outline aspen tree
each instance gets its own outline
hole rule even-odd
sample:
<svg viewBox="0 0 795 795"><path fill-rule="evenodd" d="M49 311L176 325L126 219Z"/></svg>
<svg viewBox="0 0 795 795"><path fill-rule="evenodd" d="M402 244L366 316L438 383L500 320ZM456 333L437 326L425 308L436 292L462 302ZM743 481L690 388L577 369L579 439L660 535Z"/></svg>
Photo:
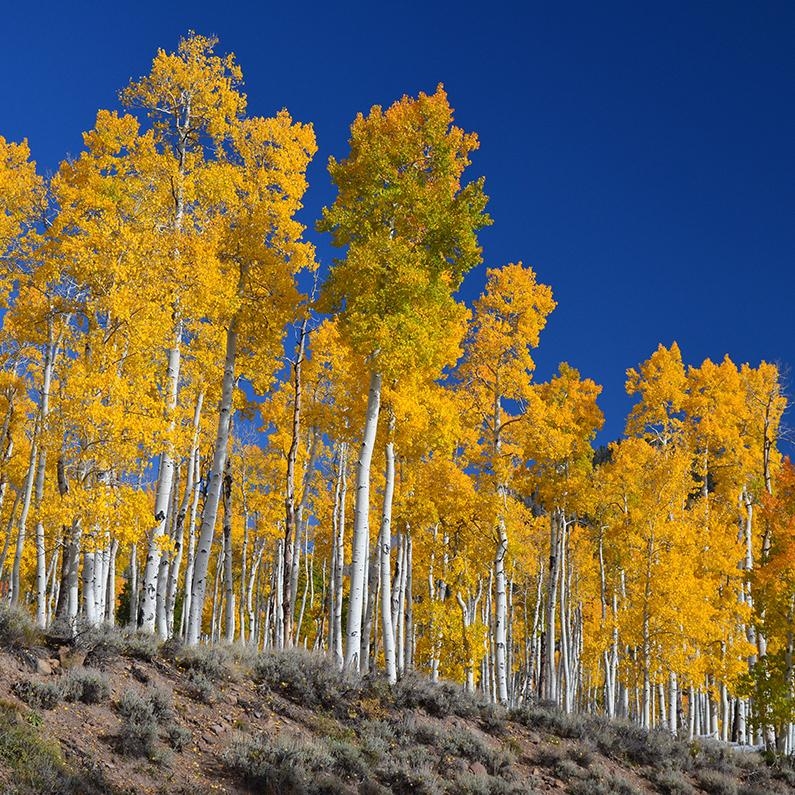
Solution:
<svg viewBox="0 0 795 795"><path fill-rule="evenodd" d="M281 347L285 325L293 315L298 298L293 276L304 267L314 267L313 247L301 240L304 228L293 216L298 210L306 187L305 170L316 149L312 126L294 123L285 110L272 119L255 118L240 122L232 134L233 157L213 175L218 190L230 189L226 197L227 212L219 218L220 229L218 263L235 290L220 307L220 320L226 327L226 354L214 455L209 477L207 497L194 564L190 614L186 641L195 645L200 634L209 556L221 493L221 484L227 453L239 340L246 341L246 350L257 352L246 361L256 388L263 392L268 391Z"/></svg>
<svg viewBox="0 0 795 795"><path fill-rule="evenodd" d="M499 269L489 269L484 294L476 301L473 323L460 373L464 389L470 395L472 420L480 435L479 442L481 464L493 490L493 510L496 550L494 559L495 581L495 658L497 697L501 704L508 701L508 678L506 648L507 588L505 570L508 547L509 480L522 454L514 441L505 430L525 417L524 407L530 393L530 380L535 367L529 348L536 347L547 316L555 306L550 288L537 283L534 272L518 263ZM514 401L520 408L514 416L506 412L506 401Z"/></svg>
<svg viewBox="0 0 795 795"><path fill-rule="evenodd" d="M322 307L340 312L340 330L353 348L365 357L368 380L368 406L356 472L353 552L345 666L359 670L366 561L369 551L370 466L377 428L383 376L395 377L414 368L441 367L436 353L449 321L460 312L451 295L467 271L481 260L475 232L488 222L481 179L462 186L461 178L478 138L452 125L452 111L441 85L433 95L420 94L417 99L405 97L385 111L375 105L367 116L360 114L351 126L350 155L343 161L330 160L329 170L338 192L333 206L324 209L318 229L332 232L334 245L347 248L346 258L334 264L322 294Z"/></svg>
<svg viewBox="0 0 795 795"><path fill-rule="evenodd" d="M171 312L170 342L168 346L164 406L169 432L160 459L152 529L143 580L142 603L142 630L155 632L157 578L161 555L158 543L165 530L174 470L173 444L168 437L174 430L174 413L177 408L183 335L186 322L204 313L192 305L184 287L189 280L180 281L186 265L191 268L186 237L192 233L186 214L200 214L208 208L196 188L201 186L202 170L228 138L230 125L241 116L245 108L245 96L237 90L242 75L232 56L220 57L212 53L217 40L192 34L181 41L176 53L158 52L149 75L131 83L120 95L125 105L143 109L152 119L152 131L160 172L170 187L173 199L168 238L171 248L171 278L164 274L167 292L166 300Z"/></svg>

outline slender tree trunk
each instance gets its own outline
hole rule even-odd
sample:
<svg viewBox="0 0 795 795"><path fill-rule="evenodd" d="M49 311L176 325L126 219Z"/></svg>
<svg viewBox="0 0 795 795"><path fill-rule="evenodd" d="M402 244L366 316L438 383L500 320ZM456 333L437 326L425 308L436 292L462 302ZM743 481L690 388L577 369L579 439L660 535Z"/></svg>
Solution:
<svg viewBox="0 0 795 795"><path fill-rule="evenodd" d="M495 616L494 633L495 655L495 671L497 698L499 703L507 706L508 702L506 655L506 627L507 615L505 561L508 547L508 539L504 519L501 515L498 528L499 534L497 552L495 559Z"/></svg>
<svg viewBox="0 0 795 795"><path fill-rule="evenodd" d="M345 667L358 671L360 666L360 650L366 563L369 552L369 503L370 469L380 407L381 375L374 372L371 375L366 420L357 468L352 560L351 565L350 596L347 629L347 641L345 655Z"/></svg>
<svg viewBox="0 0 795 795"><path fill-rule="evenodd" d="M555 659L556 641L556 614L558 594L560 567L559 555L560 525L566 521L560 510L556 508L552 513L550 519L550 548L549 575L547 587L546 621L545 636L546 645L545 652L546 669L544 673L545 692L544 696L547 700L554 701L558 699Z"/></svg>
<svg viewBox="0 0 795 795"><path fill-rule="evenodd" d="M390 439L385 448L386 463L385 486L381 527L381 586L382 626L386 675L391 685L395 684L397 680L395 637L392 615L391 571L391 520L395 478L394 444ZM390 436L394 425L394 416L390 416Z"/></svg>
<svg viewBox="0 0 795 795"><path fill-rule="evenodd" d="M138 574L137 543L132 543L131 554L129 567L130 571L130 591L129 614L128 618L131 626L136 627L138 624L138 609L139 605L138 592Z"/></svg>
<svg viewBox="0 0 795 795"><path fill-rule="evenodd" d="M413 545L410 528L407 527L405 540L406 546L406 573L405 596L405 646L404 671L412 671L414 667L414 633L413 610Z"/></svg>
<svg viewBox="0 0 795 795"><path fill-rule="evenodd" d="M44 365L43 380L40 408L39 435L40 450L37 463L35 485L35 504L38 513L43 499L46 467L46 447L40 443L47 429L50 393L55 361L61 344L62 335L55 339L51 319L48 323L50 341L46 349ZM36 528L37 586L36 590L37 598L37 627L44 628L47 623L47 611L46 607L47 595L46 557L44 525L40 517L37 517Z"/></svg>
<svg viewBox="0 0 795 795"><path fill-rule="evenodd" d="M210 553L216 522L231 426L232 406L237 338L237 322L235 317L227 330L226 355L217 433L213 461L211 469L198 546L195 557L191 591L191 601L186 640L187 645L196 645L200 637Z"/></svg>
<svg viewBox="0 0 795 795"><path fill-rule="evenodd" d="M223 527L225 555L224 560L225 615L225 639L227 643L233 643L235 634L235 618L236 614L233 575L232 530L232 487L231 458L227 456L223 486Z"/></svg>
<svg viewBox="0 0 795 795"><path fill-rule="evenodd" d="M342 633L343 574L344 566L344 541L347 487L347 442L340 443L337 482L335 496L335 523L334 552L333 556L334 566L331 585L332 599L330 638L330 645L337 667L341 669L344 663Z"/></svg>
<svg viewBox="0 0 795 795"><path fill-rule="evenodd" d="M168 620L168 585L170 571L174 564L174 559L176 544L176 522L180 485L180 464L175 461L171 492L171 497L166 522L166 530L163 535L168 535L171 547L165 555L161 553L157 579L156 602L156 631L158 636L164 639L169 637Z"/></svg>
<svg viewBox="0 0 795 795"><path fill-rule="evenodd" d="M168 440L161 455L155 499L154 525L150 534L146 564L143 576L143 590L141 596L141 630L154 635L156 627L157 593L157 582L161 559L161 549L159 540L166 529L174 475L173 444L170 440L174 432L181 360L182 322L177 318L171 349L168 354L166 412L168 419Z"/></svg>
<svg viewBox="0 0 795 795"><path fill-rule="evenodd" d="M194 568L196 541L196 524L198 512L198 504L202 492L201 483L202 483L200 469L201 465L200 452L197 446L194 458L194 476L196 480L191 506L188 532L188 556L185 570L182 612L180 634L182 638L186 637L188 620L190 612L192 591L191 587Z"/></svg>
<svg viewBox="0 0 795 795"><path fill-rule="evenodd" d="M37 456L37 438L38 434L35 429L31 444L30 457L27 476L24 482L22 504L20 513L16 545L12 568L11 587L11 604L18 604L21 595L20 586L20 570L26 535L27 520L32 499L36 468Z"/></svg>
<svg viewBox="0 0 795 795"><path fill-rule="evenodd" d="M287 646L291 644L293 629L293 590L291 582L293 568L295 544L297 540L298 526L295 487L295 468L300 436L300 431L302 400L302 382L301 378L306 344L308 317L304 317L299 330L295 360L292 363L293 379L293 402L291 442L287 458L285 509L285 538L284 548L285 562L284 567L285 577L290 578L284 585L284 599L282 604L284 629L284 641Z"/></svg>

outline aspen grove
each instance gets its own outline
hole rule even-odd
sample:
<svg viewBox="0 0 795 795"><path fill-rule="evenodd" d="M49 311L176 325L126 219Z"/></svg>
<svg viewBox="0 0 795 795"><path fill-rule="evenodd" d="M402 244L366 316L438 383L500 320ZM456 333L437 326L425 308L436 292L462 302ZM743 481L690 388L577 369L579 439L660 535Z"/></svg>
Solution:
<svg viewBox="0 0 795 795"><path fill-rule="evenodd" d="M173 53L158 51L150 72L121 91L119 108L99 111L79 156L65 161L49 181L38 175L26 142L0 141L0 259L4 307L0 373L0 597L29 609L44 629L120 623L188 644L242 643L262 649L301 646L327 655L329 665L397 680L411 670L450 680L510 707L537 700L695 736L795 750L795 469L779 450L780 423L786 404L777 367L720 361L688 366L675 342L627 373L627 391L635 400L622 440L594 449L602 421L598 385L564 362L548 382L535 381L533 354L555 305L552 290L521 262L488 269L484 292L469 308L455 295L466 273L482 262L477 232L489 223L483 179L467 176L478 137L457 127L444 88L359 115L352 124L347 156L328 164L336 196L317 223L317 233L328 233L340 257L323 269L297 215L307 188L306 170L317 150L313 129L282 110L270 119L249 116L236 59L215 54L216 40L190 33Z"/></svg>

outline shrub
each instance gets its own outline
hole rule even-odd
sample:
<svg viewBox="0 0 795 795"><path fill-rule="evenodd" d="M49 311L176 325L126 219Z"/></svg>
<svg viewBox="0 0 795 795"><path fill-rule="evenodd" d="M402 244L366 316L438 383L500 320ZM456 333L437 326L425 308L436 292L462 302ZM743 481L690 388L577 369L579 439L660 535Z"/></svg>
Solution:
<svg viewBox="0 0 795 795"><path fill-rule="evenodd" d="M122 630L122 653L126 656L144 661L150 662L156 658L158 654L160 646L160 642L156 636L148 633L129 629Z"/></svg>
<svg viewBox="0 0 795 795"><path fill-rule="evenodd" d="M172 703L172 695L170 691L164 688L153 686L148 689L147 694L148 699L151 705L153 715L157 721L162 723L170 721L173 716Z"/></svg>
<svg viewBox="0 0 795 795"><path fill-rule="evenodd" d="M511 713L512 719L526 727L543 730L563 738L583 738L586 734L586 721L582 716L565 713L557 708L538 705L528 705Z"/></svg>
<svg viewBox="0 0 795 795"><path fill-rule="evenodd" d="M485 766L489 772L494 775L503 773L511 766L513 759L510 753L502 749L494 750L475 734L467 729L453 729L442 736L441 747L446 752L473 762L479 762Z"/></svg>
<svg viewBox="0 0 795 795"><path fill-rule="evenodd" d="M387 757L377 769L376 773L380 781L388 787L390 791L399 795L442 795L445 791L444 783L434 771L431 759L427 757L427 750L423 748L411 749L416 752L408 752L397 757L391 756Z"/></svg>
<svg viewBox="0 0 795 795"><path fill-rule="evenodd" d="M176 664L183 669L203 675L208 681L217 682L229 677L229 671L230 655L225 647L192 646L183 649L176 655Z"/></svg>
<svg viewBox="0 0 795 795"><path fill-rule="evenodd" d="M488 733L497 736L503 736L506 732L506 725L507 711L503 706L494 704L483 704L480 708L480 724L482 729Z"/></svg>
<svg viewBox="0 0 795 795"><path fill-rule="evenodd" d="M188 745L192 737L192 733L187 729L176 724L172 724L167 729L167 738L170 745L175 751L180 752Z"/></svg>
<svg viewBox="0 0 795 795"><path fill-rule="evenodd" d="M395 706L412 708L419 707L432 716L441 718L450 715L455 715L466 718L478 715L480 703L474 694L467 693L461 686L448 682L434 682L426 677L410 674L400 680L394 690Z"/></svg>
<svg viewBox="0 0 795 795"><path fill-rule="evenodd" d="M574 746L568 749L568 758L583 768L589 768L593 761L593 748L588 741Z"/></svg>
<svg viewBox="0 0 795 795"><path fill-rule="evenodd" d="M196 700L206 704L212 704L216 699L216 689L212 682L205 674L197 670L192 670L188 672L186 688L191 697Z"/></svg>
<svg viewBox="0 0 795 795"><path fill-rule="evenodd" d="M38 793L57 795L75 791L71 777L62 760L59 748L55 743L45 740L32 725L25 721L24 717L16 706L9 702L0 702L0 763L12 772L16 792L32 795Z"/></svg>
<svg viewBox="0 0 795 795"><path fill-rule="evenodd" d="M594 736L597 747L606 755L618 760L625 760L638 765L658 767L664 762L664 766L671 769L688 770L692 767L692 758L689 746L673 737L669 732L662 730L647 731L632 723L599 718L589 720L589 734Z"/></svg>
<svg viewBox="0 0 795 795"><path fill-rule="evenodd" d="M680 771L667 769L657 772L654 777L654 782L663 795L694 795L695 791L693 787Z"/></svg>
<svg viewBox="0 0 795 795"><path fill-rule="evenodd" d="M697 768L707 768L712 770L730 775L735 774L737 767L737 756L731 748L713 741L706 741L697 747L698 751L695 756L695 763Z"/></svg>
<svg viewBox="0 0 795 795"><path fill-rule="evenodd" d="M334 762L334 766L337 771L346 777L360 779L366 779L370 769L370 764L360 748L348 741L337 739L328 739L325 744L327 750Z"/></svg>
<svg viewBox="0 0 795 795"><path fill-rule="evenodd" d="M699 787L711 795L737 795L738 792L736 782L720 771L703 769L697 771L696 777Z"/></svg>
<svg viewBox="0 0 795 795"><path fill-rule="evenodd" d="M156 742L158 738L158 725L153 704L149 697L143 697L134 691L125 691L117 705L122 722L118 738L121 752L127 755L153 757L156 750Z"/></svg>
<svg viewBox="0 0 795 795"><path fill-rule="evenodd" d="M384 758L389 751L390 745L395 738L394 733L389 722L382 720L376 719L364 721L359 727L358 734L362 751L372 761L377 762Z"/></svg>
<svg viewBox="0 0 795 795"><path fill-rule="evenodd" d="M552 769L556 768L565 758L565 752L561 748L551 745L547 745L540 748L535 758L538 764L544 767Z"/></svg>
<svg viewBox="0 0 795 795"><path fill-rule="evenodd" d="M86 652L86 663L90 665L100 667L119 655L150 662L157 656L161 644L156 636L130 628L119 628L105 623L78 630L74 636L74 646Z"/></svg>
<svg viewBox="0 0 795 795"><path fill-rule="evenodd" d="M68 701L80 701L87 704L94 704L102 702L110 696L110 687L107 677L96 671L82 667L70 669L61 679L60 688L64 699Z"/></svg>
<svg viewBox="0 0 795 795"><path fill-rule="evenodd" d="M27 611L17 606L13 606L4 601L0 605L0 646L7 648L29 647L39 642L40 634L33 620Z"/></svg>
<svg viewBox="0 0 795 795"><path fill-rule="evenodd" d="M300 649L292 649L279 652L269 651L258 656L254 668L255 680L270 690L298 704L312 708L322 707L326 708L341 707L349 704L352 697L361 692L361 684L337 669L326 657Z"/></svg>
<svg viewBox="0 0 795 795"><path fill-rule="evenodd" d="M58 684L54 682L41 682L33 680L22 680L17 682L12 686L12 690L17 696L31 707L35 709L51 710L61 701L62 693Z"/></svg>
<svg viewBox="0 0 795 795"><path fill-rule="evenodd" d="M501 779L490 776L481 776L470 773L459 773L447 786L447 792L451 795L511 795L529 792L524 786L520 788L506 782Z"/></svg>
<svg viewBox="0 0 795 795"><path fill-rule="evenodd" d="M259 735L255 737L242 737L234 741L225 752L223 758L227 767L242 778L248 784L267 793L300 792L322 772L328 771L333 763L332 757L317 745L306 741L297 736L279 736L273 739Z"/></svg>
<svg viewBox="0 0 795 795"><path fill-rule="evenodd" d="M586 778L573 781L569 786L568 792L572 795L640 795L639 791L623 779L615 776L610 775L603 777L598 776L592 773Z"/></svg>

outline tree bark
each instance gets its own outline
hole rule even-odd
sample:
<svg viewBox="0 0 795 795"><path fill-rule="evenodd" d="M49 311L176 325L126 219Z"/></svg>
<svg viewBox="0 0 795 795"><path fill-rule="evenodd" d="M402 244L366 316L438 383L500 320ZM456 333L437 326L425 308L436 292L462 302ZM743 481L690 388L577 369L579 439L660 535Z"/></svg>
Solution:
<svg viewBox="0 0 795 795"><path fill-rule="evenodd" d="M373 372L371 375L366 419L357 468L352 557L351 565L350 596L347 629L347 641L345 653L345 668L358 671L360 664L360 649L366 562L369 552L369 502L370 470L380 408L381 374Z"/></svg>
<svg viewBox="0 0 795 795"><path fill-rule="evenodd" d="M395 640L394 626L392 619L391 566L391 520L395 478L394 444L390 439L385 448L386 463L385 486L382 517L380 546L381 550L381 585L382 629L386 674L390 684L395 684L397 680ZM394 427L394 416L390 420L390 433Z"/></svg>
<svg viewBox="0 0 795 795"><path fill-rule="evenodd" d="M196 645L200 637L210 555L220 499L231 424L237 337L237 322L235 317L227 330L225 365L218 425L212 468L210 472L208 488L202 521L191 586L191 601L186 640L188 646Z"/></svg>
<svg viewBox="0 0 795 795"><path fill-rule="evenodd" d="M172 345L168 353L166 410L168 418L168 439L161 454L155 500L154 517L154 525L149 538L147 557L143 578L143 588L140 601L141 621L140 629L144 632L154 634L156 627L157 593L157 582L161 559L160 538L165 531L171 496L174 468L172 436L174 432L181 359L182 322L176 320Z"/></svg>

